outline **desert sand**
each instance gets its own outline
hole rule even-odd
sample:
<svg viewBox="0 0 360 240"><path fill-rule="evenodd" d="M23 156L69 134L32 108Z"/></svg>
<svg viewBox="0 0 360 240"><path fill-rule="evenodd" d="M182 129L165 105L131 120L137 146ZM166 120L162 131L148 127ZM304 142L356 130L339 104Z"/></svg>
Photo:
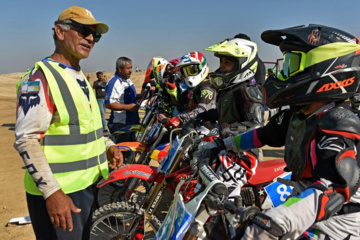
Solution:
<svg viewBox="0 0 360 240"><path fill-rule="evenodd" d="M0 75L0 83L3 88L0 98L0 137L0 147L1 145L0 154L1 154L0 161L1 166L0 171L0 223L1 227L0 234L0 239L5 240L30 240L35 239L31 224L23 225L12 225L5 227L12 218L28 216L23 178L24 174L24 164L17 151L12 147L15 139L14 134L16 118L16 85L24 73L13 73ZM144 79L145 72L133 72L131 79L139 93ZM268 159L282 157L282 149L272 149L264 148L264 156ZM95 73L84 73L86 76L89 74L91 86L96 77ZM106 72L105 74L109 79L114 74L111 72ZM107 114L110 114L108 109Z"/></svg>
<svg viewBox="0 0 360 240"><path fill-rule="evenodd" d="M13 145L15 138L14 134L16 118L16 85L24 73L13 73L0 75L0 84L4 87L0 96L0 136L2 136L0 142L1 149L0 150L0 162L1 166L0 171L0 223L1 227L0 234L0 239L5 240L30 240L35 239L31 224L19 226L15 225L6 226L10 219L29 215L27 209L25 191L23 182L24 170L24 164L18 153L13 147ZM131 79L132 79L138 91L140 91L145 72L134 72ZM91 86L97 75L94 73L85 73L86 77L89 74ZM111 72L106 72L105 74L109 79L114 74Z"/></svg>

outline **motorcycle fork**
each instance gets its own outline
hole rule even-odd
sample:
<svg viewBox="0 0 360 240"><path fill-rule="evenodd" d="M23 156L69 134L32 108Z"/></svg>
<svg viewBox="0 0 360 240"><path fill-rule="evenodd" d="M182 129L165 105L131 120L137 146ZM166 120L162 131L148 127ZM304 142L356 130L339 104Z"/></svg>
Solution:
<svg viewBox="0 0 360 240"><path fill-rule="evenodd" d="M206 233L204 227L205 223L206 223L210 216L207 211L205 207L202 203L198 211L194 220L190 226L188 230L184 236L183 240L188 240L203 239L206 237Z"/></svg>
<svg viewBox="0 0 360 240"><path fill-rule="evenodd" d="M144 221L144 225L146 221L150 221L152 215L155 211L159 203L162 198L164 193L167 186L166 178L161 182L163 183L157 183L156 184L155 179L150 187L150 189L154 189L153 191L149 190L150 193L151 191L151 195L145 198L144 201L144 207L146 208L145 212ZM175 159L171 164L168 171L165 171L169 174L174 172L177 168L179 164L184 156L186 151L191 145L187 143L186 147L181 147L177 152L175 157L173 158ZM138 218L134 218L130 226L130 232L136 232L136 228L137 230L142 222L138 220Z"/></svg>
<svg viewBox="0 0 360 240"><path fill-rule="evenodd" d="M166 134L167 130L166 128L163 128L160 133L158 137L154 143L153 142L152 146L147 154L146 155L146 150L142 153L137 164L144 164L149 165L151 159L150 157L152 153L156 148L159 144L165 134ZM127 189L125 195L126 198L129 200L135 188L137 187L140 180L141 179L135 178L131 178L133 179L126 180L125 182Z"/></svg>
<svg viewBox="0 0 360 240"><path fill-rule="evenodd" d="M154 186L154 190L150 197L146 199L145 206L147 207L145 213L145 218L148 222L150 220L152 215L157 207L162 197L167 186L166 177L160 184L155 182L153 182ZM177 150L177 152L170 166L168 171L166 171L168 175L169 174L173 173L178 167L181 161L185 155L186 150L190 147L190 144L186 143L186 145Z"/></svg>

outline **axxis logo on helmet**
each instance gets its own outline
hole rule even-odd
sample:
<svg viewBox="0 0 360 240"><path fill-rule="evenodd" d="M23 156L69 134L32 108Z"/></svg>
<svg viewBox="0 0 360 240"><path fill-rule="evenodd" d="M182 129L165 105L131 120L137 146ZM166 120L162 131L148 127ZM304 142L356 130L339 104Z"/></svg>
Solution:
<svg viewBox="0 0 360 240"><path fill-rule="evenodd" d="M355 75L354 77L343 80L337 82L324 84L317 92L317 93L327 91L338 89L341 87L345 87L349 86L353 84L355 80Z"/></svg>

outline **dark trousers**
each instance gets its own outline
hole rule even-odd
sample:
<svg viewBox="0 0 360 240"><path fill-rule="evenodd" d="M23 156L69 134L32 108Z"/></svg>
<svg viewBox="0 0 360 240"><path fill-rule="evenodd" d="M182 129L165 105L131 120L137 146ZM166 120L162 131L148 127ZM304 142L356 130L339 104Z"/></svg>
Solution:
<svg viewBox="0 0 360 240"><path fill-rule="evenodd" d="M114 139L113 139L115 143L127 142L131 142L136 140L136 132L134 131L130 131L130 132L119 134L114 135ZM127 126L126 124L116 123L109 123L108 126L110 133L113 134L117 131Z"/></svg>
<svg viewBox="0 0 360 240"><path fill-rule="evenodd" d="M37 240L82 240L89 239L90 237L91 217L92 219L94 196L94 185L92 185L87 188L83 190L73 193L67 194L72 200L75 206L81 209L81 213L72 213L73 225L73 229L71 232L67 231L63 231L51 223L46 207L46 203L45 199L41 196L33 195L26 193L28 208L31 220L35 235Z"/></svg>

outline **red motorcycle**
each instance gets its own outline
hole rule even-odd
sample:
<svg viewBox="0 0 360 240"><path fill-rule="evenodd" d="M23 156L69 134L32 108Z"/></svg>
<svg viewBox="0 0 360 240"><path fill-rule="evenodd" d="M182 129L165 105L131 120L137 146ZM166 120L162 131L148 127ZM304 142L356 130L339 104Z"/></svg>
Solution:
<svg viewBox="0 0 360 240"><path fill-rule="evenodd" d="M160 229L161 221L154 214L167 188L174 193L181 179L186 182L179 188L185 203L189 201L194 197L197 184L196 174L192 171L190 162L191 158L191 153L202 140L198 138L197 132L193 130L188 130L187 132L179 135L171 142L169 151L159 167L155 167L141 164L134 164L126 166L112 172L107 180L101 180L96 187L102 188L110 183L130 178L143 180L150 183L150 187L141 201L126 201L116 202L104 206L95 211L93 218L93 223L91 229L91 239L154 239L156 232ZM282 158L270 161L260 162L257 168L257 174L252 177L242 189L241 193L243 201L243 206L254 205L262 209L272 207L267 193L264 188L268 185L272 184L276 178L284 174L285 163ZM175 128L170 135L171 140L171 134L179 130Z"/></svg>

